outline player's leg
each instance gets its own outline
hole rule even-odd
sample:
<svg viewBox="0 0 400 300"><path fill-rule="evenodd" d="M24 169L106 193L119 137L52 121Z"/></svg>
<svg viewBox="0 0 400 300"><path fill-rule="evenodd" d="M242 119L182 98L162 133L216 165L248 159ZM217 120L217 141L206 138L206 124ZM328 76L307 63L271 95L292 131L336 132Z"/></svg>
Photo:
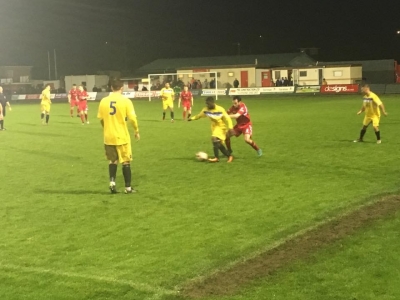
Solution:
<svg viewBox="0 0 400 300"><path fill-rule="evenodd" d="M258 146L252 139L252 126L250 125L245 128L244 129L244 138L245 142L251 146L257 152L260 157L262 155L262 151Z"/></svg>
<svg viewBox="0 0 400 300"><path fill-rule="evenodd" d="M4 131L5 130L4 125L4 119L6 115L6 107L5 107L3 108L2 109L2 117L0 117L0 130ZM2 105L1 103L0 105Z"/></svg>
<svg viewBox="0 0 400 300"><path fill-rule="evenodd" d="M45 105L43 103L41 106L41 118L42 124L44 124L44 120L46 113L45 109Z"/></svg>
<svg viewBox="0 0 400 300"><path fill-rule="evenodd" d="M131 181L132 174L131 171L130 163L132 159L131 148L131 146L128 142L128 144L117 146L117 150L119 155L120 162L122 163L122 171L124 179L125 185L125 193L127 194L136 193L136 190L132 188Z"/></svg>
<svg viewBox="0 0 400 300"><path fill-rule="evenodd" d="M105 151L106 157L109 161L109 182L110 180L109 186L110 192L113 194L117 193L116 186L116 178L118 162L118 154L116 148L116 146L112 145L105 145Z"/></svg>
<svg viewBox="0 0 400 300"><path fill-rule="evenodd" d="M71 100L70 105L70 116L73 117L74 110L75 104L75 100Z"/></svg>
<svg viewBox="0 0 400 300"><path fill-rule="evenodd" d="M365 117L363 121L363 126L360 132L360 135L358 139L356 140L353 141L355 142L363 142L363 139L367 129L369 125L372 121L372 119L368 117Z"/></svg>
<svg viewBox="0 0 400 300"><path fill-rule="evenodd" d="M186 118L187 109L185 105L183 105L183 112L182 115L184 121Z"/></svg>
<svg viewBox="0 0 400 300"><path fill-rule="evenodd" d="M233 152L231 145L231 137L235 136L237 137L241 135L241 131L239 129L237 125L235 125L233 129L235 133L233 134L229 133L229 130L227 133L225 143L230 154L234 153Z"/></svg>
<svg viewBox="0 0 400 300"><path fill-rule="evenodd" d="M233 159L230 152L228 151L224 145L224 141L226 137L227 132L226 131L221 129L217 127L213 129L212 140L213 146L214 158L209 159L210 162L218 162L219 160L219 151L224 154L228 158L228 162L231 162Z"/></svg>
<svg viewBox="0 0 400 300"><path fill-rule="evenodd" d="M88 117L88 107L86 103L84 110L84 114L86 123L89 124Z"/></svg>
<svg viewBox="0 0 400 300"><path fill-rule="evenodd" d="M163 100L162 102L163 104L163 116L162 118L163 122L165 120L166 112L168 108L168 106L166 102L166 101Z"/></svg>
<svg viewBox="0 0 400 300"><path fill-rule="evenodd" d="M46 110L46 125L48 125L50 117L50 108L47 112Z"/></svg>
<svg viewBox="0 0 400 300"><path fill-rule="evenodd" d="M82 125L86 124L85 123L85 113L84 108L80 103L79 108L79 112Z"/></svg>
<svg viewBox="0 0 400 300"><path fill-rule="evenodd" d="M373 126L377 140L377 143L380 144L381 144L381 139L379 125L379 117L374 117L372 121L373 125Z"/></svg>
<svg viewBox="0 0 400 300"><path fill-rule="evenodd" d="M171 121L172 122L174 122L174 109L172 100L169 104L170 113Z"/></svg>
<svg viewBox="0 0 400 300"><path fill-rule="evenodd" d="M191 107L190 105L187 109L187 118L190 119L192 113L191 108Z"/></svg>

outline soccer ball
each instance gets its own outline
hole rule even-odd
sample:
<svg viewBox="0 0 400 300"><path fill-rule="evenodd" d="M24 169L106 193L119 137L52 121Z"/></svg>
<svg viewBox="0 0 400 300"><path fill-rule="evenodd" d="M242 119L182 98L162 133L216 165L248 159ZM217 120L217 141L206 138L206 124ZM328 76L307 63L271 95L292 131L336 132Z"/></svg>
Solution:
<svg viewBox="0 0 400 300"><path fill-rule="evenodd" d="M208 157L207 153L200 151L201 152L197 152L196 155L196 159L199 161L204 161L208 159Z"/></svg>

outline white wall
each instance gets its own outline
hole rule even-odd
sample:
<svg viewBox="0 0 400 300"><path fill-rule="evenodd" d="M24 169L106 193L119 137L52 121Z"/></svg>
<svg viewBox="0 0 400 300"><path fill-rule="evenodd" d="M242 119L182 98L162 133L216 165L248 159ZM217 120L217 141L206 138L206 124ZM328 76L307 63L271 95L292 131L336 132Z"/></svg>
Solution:
<svg viewBox="0 0 400 300"><path fill-rule="evenodd" d="M221 76L217 78L218 83L218 87L226 87L229 85L233 87L233 81L237 78L239 82L239 87L241 87L241 71L248 71L248 87L256 87L256 77L255 66L250 68L221 68L209 69L209 72L219 72ZM203 83L206 78L209 83L212 78L209 74L197 74L191 70L185 69L187 70L178 70L177 73L191 73L195 79L199 79ZM182 79L183 82L186 83L191 79L188 75L184 75ZM233 73L233 77L228 75L229 73Z"/></svg>
<svg viewBox="0 0 400 300"><path fill-rule="evenodd" d="M343 67L337 66L339 67L326 67L324 70L324 77L326 80L328 84L352 84L356 82L357 80L361 80L362 78L362 67L360 66L341 66Z"/></svg>
<svg viewBox="0 0 400 300"><path fill-rule="evenodd" d="M72 84L80 85L82 82L86 82L87 91L90 93L95 85L98 88L108 84L109 77L106 75L78 75L76 76L65 76L66 91L67 90L69 90L72 86Z"/></svg>

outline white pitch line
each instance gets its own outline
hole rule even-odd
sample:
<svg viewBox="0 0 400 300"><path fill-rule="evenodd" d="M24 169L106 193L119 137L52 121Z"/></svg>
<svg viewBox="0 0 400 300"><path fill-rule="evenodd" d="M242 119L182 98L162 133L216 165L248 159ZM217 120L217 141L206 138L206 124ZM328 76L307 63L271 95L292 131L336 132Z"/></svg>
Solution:
<svg viewBox="0 0 400 300"><path fill-rule="evenodd" d="M43 274L48 274L63 277L74 278L78 278L95 281L102 282L119 285L124 285L129 286L134 289L145 292L150 292L154 294L150 299L156 299L160 298L165 295L175 295L179 293L177 291L165 289L161 287L157 287L149 285L144 283L140 283L129 280L122 280L114 278L109 277L84 274L70 272L66 272L54 270L35 267L26 267L17 265L9 264L4 264L0 262L0 269L8 269L12 270L32 273Z"/></svg>

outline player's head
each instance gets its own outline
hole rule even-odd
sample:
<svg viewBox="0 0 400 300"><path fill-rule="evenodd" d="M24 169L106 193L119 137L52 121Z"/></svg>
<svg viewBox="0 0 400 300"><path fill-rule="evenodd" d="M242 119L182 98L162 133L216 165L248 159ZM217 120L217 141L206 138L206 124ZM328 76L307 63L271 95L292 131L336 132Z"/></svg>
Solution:
<svg viewBox="0 0 400 300"><path fill-rule="evenodd" d="M78 88L77 87L76 84L73 84L72 87L74 89Z"/></svg>
<svg viewBox="0 0 400 300"><path fill-rule="evenodd" d="M46 90L50 90L51 88L50 84L46 84L45 88Z"/></svg>
<svg viewBox="0 0 400 300"><path fill-rule="evenodd" d="M236 107L238 107L241 101L242 100L240 96L234 96L232 102L233 102L233 106Z"/></svg>
<svg viewBox="0 0 400 300"><path fill-rule="evenodd" d="M122 91L123 89L123 83L122 81L118 79L115 79L111 81L111 88L113 92L115 92Z"/></svg>
<svg viewBox="0 0 400 300"><path fill-rule="evenodd" d="M188 90L188 86L186 84L184 87L184 91L187 92Z"/></svg>
<svg viewBox="0 0 400 300"><path fill-rule="evenodd" d="M3 88L4 87L0 86L0 93L3 93Z"/></svg>
<svg viewBox="0 0 400 300"><path fill-rule="evenodd" d="M370 92L370 86L368 84L364 84L361 89L362 93L365 94L369 94Z"/></svg>
<svg viewBox="0 0 400 300"><path fill-rule="evenodd" d="M205 103L206 101L206 105L208 109L214 109L215 107L215 101L213 97L207 97Z"/></svg>
<svg viewBox="0 0 400 300"><path fill-rule="evenodd" d="M168 82L166 83L165 84L165 88L170 88L170 84Z"/></svg>

